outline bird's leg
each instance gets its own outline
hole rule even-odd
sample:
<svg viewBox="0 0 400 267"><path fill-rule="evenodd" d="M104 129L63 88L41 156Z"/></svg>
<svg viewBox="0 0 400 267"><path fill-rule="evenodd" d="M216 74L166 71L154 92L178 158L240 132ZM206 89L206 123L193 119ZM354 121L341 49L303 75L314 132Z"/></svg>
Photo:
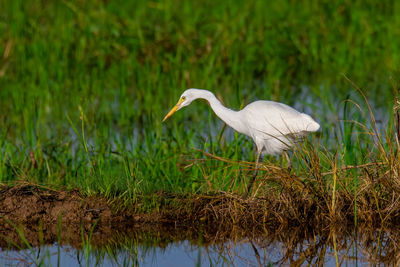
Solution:
<svg viewBox="0 0 400 267"><path fill-rule="evenodd" d="M292 163L287 152L288 151L284 151L281 153L285 156L288 163L287 168L289 172L291 171Z"/></svg>
<svg viewBox="0 0 400 267"><path fill-rule="evenodd" d="M247 197L250 192L253 185L256 177L258 173L258 169L259 159L261 155L261 151L263 150L257 150L257 154L256 158L255 169L253 173L252 177L248 186L247 191L244 196L245 197Z"/></svg>

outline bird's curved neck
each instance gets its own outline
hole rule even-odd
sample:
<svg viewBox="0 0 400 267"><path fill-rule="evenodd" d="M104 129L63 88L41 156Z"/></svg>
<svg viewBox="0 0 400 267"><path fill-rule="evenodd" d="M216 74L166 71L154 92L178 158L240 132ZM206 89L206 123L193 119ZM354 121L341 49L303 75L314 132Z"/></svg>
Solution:
<svg viewBox="0 0 400 267"><path fill-rule="evenodd" d="M245 133L245 126L239 118L240 116L239 112L237 111L232 110L224 106L215 96L212 92L205 90L199 90L200 94L199 92L198 98L201 98L207 100L212 108L216 115L228 125L237 131L243 133Z"/></svg>

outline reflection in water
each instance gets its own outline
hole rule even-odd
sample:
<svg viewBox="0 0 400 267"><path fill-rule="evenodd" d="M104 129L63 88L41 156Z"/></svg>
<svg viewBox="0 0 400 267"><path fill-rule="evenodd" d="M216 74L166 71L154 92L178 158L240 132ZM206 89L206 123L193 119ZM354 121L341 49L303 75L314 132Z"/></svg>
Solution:
<svg viewBox="0 0 400 267"><path fill-rule="evenodd" d="M330 266L341 265L369 264L376 265L399 265L399 249L398 245L399 233L385 230L372 230L364 229L355 235L353 231L344 231L332 230L318 233L296 229L291 231L275 231L256 238L238 237L227 240L220 240L216 234L214 239L192 232L184 238L180 230L176 239L172 230L167 233L134 231L127 234L116 233L111 237L106 237L108 242L101 245L91 244L83 242L79 245L58 245L58 243L31 248L27 244L23 249L18 246L3 248L0 254L0 266L15 265L24 266L28 265L77 266L208 266L253 266L292 265L296 266L305 265L326 265ZM197 238L190 238L198 234Z"/></svg>

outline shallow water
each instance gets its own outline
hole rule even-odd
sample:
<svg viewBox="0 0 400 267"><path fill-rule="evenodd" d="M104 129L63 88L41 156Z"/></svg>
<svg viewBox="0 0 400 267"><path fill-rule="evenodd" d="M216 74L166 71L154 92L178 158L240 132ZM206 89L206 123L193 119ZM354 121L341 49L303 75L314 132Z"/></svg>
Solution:
<svg viewBox="0 0 400 267"><path fill-rule="evenodd" d="M153 237L135 239L125 238L119 243L112 242L108 245L98 246L91 246L86 243L77 248L70 245L60 245L56 243L39 247L20 249L3 248L0 253L0 266L24 266L44 264L44 266L193 266L260 266L293 265L299 266L312 265L334 266L338 263L345 266L366 265L397 265L398 254L397 249L398 234L381 231L362 231L356 236L344 236L330 232L326 234L307 237L298 243L299 231L291 233L273 233L271 240L268 235L262 238L233 240L203 244L201 238L195 241L191 240L173 241L161 238L157 239Z"/></svg>

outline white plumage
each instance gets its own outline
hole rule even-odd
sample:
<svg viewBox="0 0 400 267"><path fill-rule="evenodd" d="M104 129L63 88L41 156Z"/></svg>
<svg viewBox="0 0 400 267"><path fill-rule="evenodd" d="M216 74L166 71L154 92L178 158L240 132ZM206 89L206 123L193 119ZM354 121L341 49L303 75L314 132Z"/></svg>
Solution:
<svg viewBox="0 0 400 267"><path fill-rule="evenodd" d="M318 130L320 126L308 115L300 112L284 104L272 101L260 101L256 101L248 105L237 113L245 119L246 128L244 134L253 138L258 151L265 151L265 153L273 155L278 155L291 146L297 139L302 137L308 132L314 132Z"/></svg>
<svg viewBox="0 0 400 267"><path fill-rule="evenodd" d="M257 154L256 169L248 190L249 191L256 175L259 158L262 152L273 155L278 155L292 146L294 142L309 132L316 132L321 126L316 122L307 114L301 113L289 106L284 104L272 101L256 101L248 105L240 111L234 111L222 105L212 92L200 89L187 89L181 96L178 102L165 117L164 121L178 110L190 104L194 99L204 99L208 101L211 107L218 117L235 130L252 138L256 144L257 150Z"/></svg>

